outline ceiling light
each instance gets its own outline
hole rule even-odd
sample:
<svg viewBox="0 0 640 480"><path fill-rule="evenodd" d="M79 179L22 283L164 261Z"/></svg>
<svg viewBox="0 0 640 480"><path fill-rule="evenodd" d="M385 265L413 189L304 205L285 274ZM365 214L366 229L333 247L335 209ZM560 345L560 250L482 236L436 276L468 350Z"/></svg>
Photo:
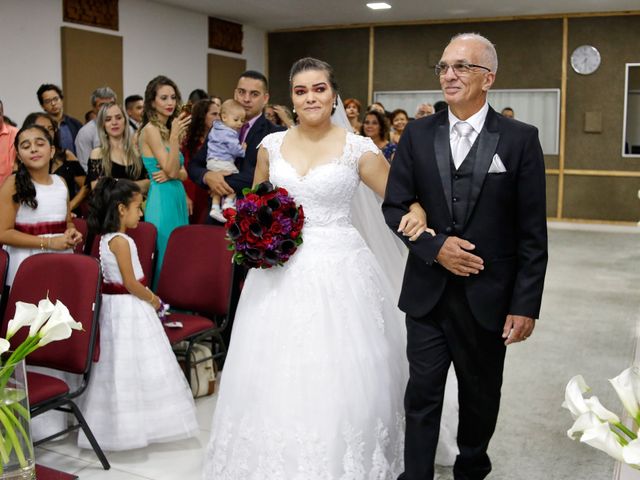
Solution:
<svg viewBox="0 0 640 480"><path fill-rule="evenodd" d="M376 2L374 3L367 3L366 6L371 9L376 10L390 9L391 5L387 3L383 2Z"/></svg>

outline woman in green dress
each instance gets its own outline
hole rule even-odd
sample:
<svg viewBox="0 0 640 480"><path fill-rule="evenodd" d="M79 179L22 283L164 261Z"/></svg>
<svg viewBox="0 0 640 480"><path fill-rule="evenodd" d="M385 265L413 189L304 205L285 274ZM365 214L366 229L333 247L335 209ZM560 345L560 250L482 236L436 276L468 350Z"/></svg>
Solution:
<svg viewBox="0 0 640 480"><path fill-rule="evenodd" d="M157 283L170 233L177 227L188 224L189 207L187 197L182 182L188 177L183 165L184 159L180 151L180 145L191 120L190 113L177 111L182 99L175 83L167 77L159 76L149 82L145 91L143 124L139 134L140 153L151 181L145 209L145 220L155 225L158 231L157 244L158 252L154 287Z"/></svg>

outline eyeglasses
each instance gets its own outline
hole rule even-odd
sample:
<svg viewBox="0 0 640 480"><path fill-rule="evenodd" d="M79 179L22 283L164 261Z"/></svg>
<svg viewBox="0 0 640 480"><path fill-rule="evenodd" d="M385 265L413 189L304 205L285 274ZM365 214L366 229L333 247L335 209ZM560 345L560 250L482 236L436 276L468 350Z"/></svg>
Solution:
<svg viewBox="0 0 640 480"><path fill-rule="evenodd" d="M481 65L459 62L461 63L455 63L450 65L446 63L442 62L434 66L434 71L436 76L439 77L446 74L449 68L452 68L456 76L464 76L473 73L474 69L478 68L491 72L490 68Z"/></svg>
<svg viewBox="0 0 640 480"><path fill-rule="evenodd" d="M62 99L58 96L47 99L44 99L42 103L46 105L52 104L55 103L57 103Z"/></svg>

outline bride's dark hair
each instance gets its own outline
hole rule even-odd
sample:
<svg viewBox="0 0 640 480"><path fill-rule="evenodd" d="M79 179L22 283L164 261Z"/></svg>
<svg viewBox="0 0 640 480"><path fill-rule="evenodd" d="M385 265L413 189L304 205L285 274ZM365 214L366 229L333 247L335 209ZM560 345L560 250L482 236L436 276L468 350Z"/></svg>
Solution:
<svg viewBox="0 0 640 480"><path fill-rule="evenodd" d="M318 59L310 57L306 57L298 60L292 65L289 76L290 90L293 88L292 81L294 76L302 72L310 70L317 70L324 71L327 75L330 84L335 94L338 95L339 91L338 85L335 79L333 68L328 63Z"/></svg>

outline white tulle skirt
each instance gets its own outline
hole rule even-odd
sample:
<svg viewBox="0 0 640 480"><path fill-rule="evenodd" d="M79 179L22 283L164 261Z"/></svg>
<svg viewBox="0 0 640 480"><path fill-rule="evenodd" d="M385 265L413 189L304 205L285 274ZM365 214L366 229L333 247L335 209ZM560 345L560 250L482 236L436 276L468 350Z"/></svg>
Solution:
<svg viewBox="0 0 640 480"><path fill-rule="evenodd" d="M164 442L195 436L199 430L195 412L195 404L183 373L180 369L159 319L150 305L131 295L103 295L100 316L100 359L93 367L89 386L80 399L80 408L98 442L103 449L113 451L144 447L151 443ZM77 444L82 448L91 448L86 436L80 431Z"/></svg>
<svg viewBox="0 0 640 480"><path fill-rule="evenodd" d="M234 480L395 479L402 470L404 423L403 396L408 376L404 319L390 294L391 287L370 250L353 227L305 227L305 243L285 266L266 270L253 270L248 275L237 312L212 427L212 435L207 449L203 478L207 480Z"/></svg>

